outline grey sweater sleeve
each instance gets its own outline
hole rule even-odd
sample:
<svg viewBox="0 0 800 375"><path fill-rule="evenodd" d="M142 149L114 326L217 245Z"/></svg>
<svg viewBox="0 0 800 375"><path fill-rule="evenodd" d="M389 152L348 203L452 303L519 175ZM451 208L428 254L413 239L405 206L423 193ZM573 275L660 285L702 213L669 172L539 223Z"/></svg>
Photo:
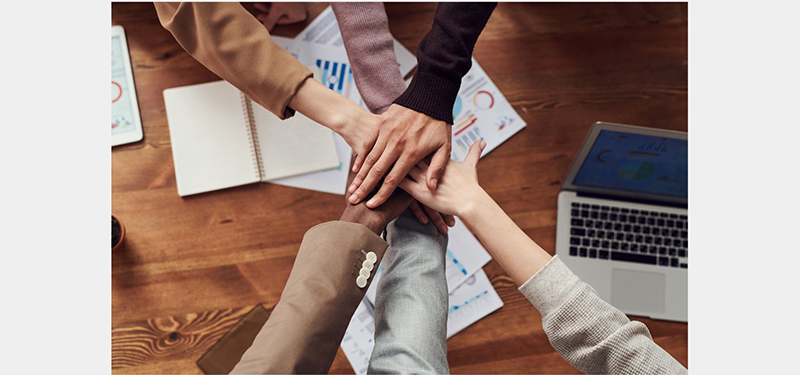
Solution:
<svg viewBox="0 0 800 375"><path fill-rule="evenodd" d="M600 298L594 289L579 279L556 255L552 260L518 289L541 312L543 328L550 342L562 357L582 372L593 374L681 374L688 373L686 369L653 341L648 329L643 323L629 320L627 316Z"/></svg>

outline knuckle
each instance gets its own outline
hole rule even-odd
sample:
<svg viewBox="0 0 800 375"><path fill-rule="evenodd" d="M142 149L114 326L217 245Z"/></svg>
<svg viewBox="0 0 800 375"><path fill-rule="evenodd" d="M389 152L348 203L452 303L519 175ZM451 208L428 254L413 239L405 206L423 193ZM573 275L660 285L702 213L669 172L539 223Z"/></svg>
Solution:
<svg viewBox="0 0 800 375"><path fill-rule="evenodd" d="M399 179L396 175L392 174L389 174L384 180L384 185L386 185L391 187L395 187L399 183Z"/></svg>
<svg viewBox="0 0 800 375"><path fill-rule="evenodd" d="M373 140L370 138L364 138L366 139L362 140L361 146L366 150L369 150L372 146Z"/></svg>
<svg viewBox="0 0 800 375"><path fill-rule="evenodd" d="M377 162L378 158L376 155L369 154L365 159L365 163L370 164L374 164Z"/></svg>
<svg viewBox="0 0 800 375"><path fill-rule="evenodd" d="M372 176L377 178L382 176L384 173L383 168L378 166L373 166L373 167L370 172L370 173Z"/></svg>

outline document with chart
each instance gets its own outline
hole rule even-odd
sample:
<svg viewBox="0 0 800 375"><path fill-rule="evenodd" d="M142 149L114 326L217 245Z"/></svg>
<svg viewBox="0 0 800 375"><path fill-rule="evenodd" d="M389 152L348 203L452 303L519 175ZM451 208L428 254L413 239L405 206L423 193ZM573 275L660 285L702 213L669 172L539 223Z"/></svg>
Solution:
<svg viewBox="0 0 800 375"><path fill-rule="evenodd" d="M298 41L312 43L318 45L323 45L337 47L344 49L344 44L335 15L330 5L306 27L294 40ZM405 77L417 64L416 57L395 38L393 38L394 49L401 76Z"/></svg>
<svg viewBox="0 0 800 375"><path fill-rule="evenodd" d="M483 157L526 126L525 122L513 108L475 59L473 57L471 70L463 77L460 90L453 108L452 145L451 158L457 161L462 161L466 157L469 147L478 140L485 140L487 145L482 154Z"/></svg>

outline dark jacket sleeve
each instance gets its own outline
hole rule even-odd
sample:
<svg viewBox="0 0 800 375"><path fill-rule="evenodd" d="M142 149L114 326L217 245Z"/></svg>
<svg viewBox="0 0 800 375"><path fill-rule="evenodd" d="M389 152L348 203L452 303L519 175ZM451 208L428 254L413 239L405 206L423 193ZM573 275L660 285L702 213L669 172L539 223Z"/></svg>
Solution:
<svg viewBox="0 0 800 375"><path fill-rule="evenodd" d="M432 28L421 41L417 49L418 69L409 87L395 100L396 104L406 107L451 124L453 123L452 111L460 86L461 80L471 67L471 58L474 46L497 3L440 3L437 8Z"/></svg>
<svg viewBox="0 0 800 375"><path fill-rule="evenodd" d="M317 225L308 231L304 237L288 280L278 303L252 344L232 371L233 374L302 373L327 373L337 352L351 318L362 299L372 280L371 274L363 288L357 286L356 279L366 257L364 253L374 252L378 258L373 267L378 267L389 244L362 224L337 221Z"/></svg>

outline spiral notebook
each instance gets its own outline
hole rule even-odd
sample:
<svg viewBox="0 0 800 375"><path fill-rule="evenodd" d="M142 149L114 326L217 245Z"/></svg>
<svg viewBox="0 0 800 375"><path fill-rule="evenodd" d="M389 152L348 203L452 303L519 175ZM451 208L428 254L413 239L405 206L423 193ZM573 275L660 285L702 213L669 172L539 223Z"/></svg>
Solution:
<svg viewBox="0 0 800 375"><path fill-rule="evenodd" d="M330 130L298 113L290 119L282 120L251 100L225 80L210 83L174 88L163 90L172 147L178 194L182 197L261 181L266 182L275 179L339 167L339 162L333 135Z"/></svg>

